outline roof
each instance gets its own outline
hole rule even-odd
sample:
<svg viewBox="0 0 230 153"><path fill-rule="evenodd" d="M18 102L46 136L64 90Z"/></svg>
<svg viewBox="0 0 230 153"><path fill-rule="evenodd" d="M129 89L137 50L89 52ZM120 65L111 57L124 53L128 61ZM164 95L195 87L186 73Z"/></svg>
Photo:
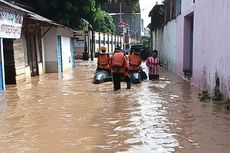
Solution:
<svg viewBox="0 0 230 153"><path fill-rule="evenodd" d="M154 12L159 10L159 9L164 7L164 5L162 4L156 4L149 13L149 17L151 17L151 16Z"/></svg>
<svg viewBox="0 0 230 153"><path fill-rule="evenodd" d="M151 17L151 22L148 26L148 28L150 28L152 30L156 29L162 26L164 23L165 16L163 15L165 15L164 12L164 6L163 4L157 5L159 4L155 5L152 9L149 14L149 17Z"/></svg>

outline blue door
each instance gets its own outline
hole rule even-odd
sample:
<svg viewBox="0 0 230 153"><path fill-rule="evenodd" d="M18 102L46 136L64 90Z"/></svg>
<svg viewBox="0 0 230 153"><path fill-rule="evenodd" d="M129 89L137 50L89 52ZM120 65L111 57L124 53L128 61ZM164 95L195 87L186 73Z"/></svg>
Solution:
<svg viewBox="0 0 230 153"><path fill-rule="evenodd" d="M72 66L72 68L75 68L75 49L74 40L72 37L70 40L70 45L71 55L70 59Z"/></svg>
<svg viewBox="0 0 230 153"><path fill-rule="evenodd" d="M62 55L62 50L61 37L59 34L57 37L57 51L58 65L58 72L60 75L63 71Z"/></svg>
<svg viewBox="0 0 230 153"><path fill-rule="evenodd" d="M3 75L4 74L3 71L3 66L4 68L2 58L3 57L2 53L4 53L2 51L3 47L3 43L1 37L0 40L0 91L4 90L4 82L5 82L3 78L4 78Z"/></svg>

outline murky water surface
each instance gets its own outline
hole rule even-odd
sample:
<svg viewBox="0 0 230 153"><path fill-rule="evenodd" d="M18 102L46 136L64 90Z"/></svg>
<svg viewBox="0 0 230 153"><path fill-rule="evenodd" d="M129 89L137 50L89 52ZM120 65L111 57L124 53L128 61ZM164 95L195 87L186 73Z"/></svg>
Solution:
<svg viewBox="0 0 230 153"><path fill-rule="evenodd" d="M78 61L77 69L73 72L64 73L62 80L55 74L47 74L37 78L33 78L30 83L21 83L17 86L8 86L5 93L1 93L0 104L0 152L3 153L230 153L230 114L223 106L214 104L210 102L202 103L197 99L198 89L190 85L178 77L165 71L161 71L161 80L157 82L145 81L137 85L133 85L131 90L125 90L126 84L122 82L122 90L115 92L113 90L111 82L97 85L91 83L95 66L94 62L86 62Z"/></svg>

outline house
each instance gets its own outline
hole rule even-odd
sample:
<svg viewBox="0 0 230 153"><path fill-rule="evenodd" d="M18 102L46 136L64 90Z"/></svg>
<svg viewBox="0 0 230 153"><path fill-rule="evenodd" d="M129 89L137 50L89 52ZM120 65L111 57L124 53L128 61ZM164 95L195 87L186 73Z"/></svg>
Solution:
<svg viewBox="0 0 230 153"><path fill-rule="evenodd" d="M66 27L59 25L51 27L42 27L41 30L43 33L47 33L43 36L42 40L43 52L43 58L44 72L47 73L61 73L69 70L75 67L75 54L74 33L75 31Z"/></svg>
<svg viewBox="0 0 230 153"><path fill-rule="evenodd" d="M163 5L154 6L150 14L151 18L152 18L150 27L153 47L159 51L162 58L167 65L169 69L179 75L190 79L192 83L206 90L212 91L219 82L221 92L225 95L226 98L230 98L230 70L228 66L230 63L230 46L229 42L230 38L230 20L229 16L230 12L229 8L230 4L230 0L204 0L200 1L190 0L165 0ZM163 8L162 15L159 20L155 18L159 12L156 8Z"/></svg>
<svg viewBox="0 0 230 153"><path fill-rule="evenodd" d="M75 66L74 57L74 36L73 34L75 31L32 12L8 2L0 0L0 10L1 20L0 24L1 28L0 35L1 46L0 81L0 90L5 90L5 84L16 84L21 81L26 81L31 79L31 77L37 76L46 73L53 72L57 72L61 73Z"/></svg>
<svg viewBox="0 0 230 153"><path fill-rule="evenodd" d="M14 55L14 47L15 49L19 49L22 47L18 45L17 46L19 40L21 36L22 25L23 23L23 18L26 14L22 11L9 6L8 3L5 2L1 0L0 3L0 51L1 49L0 56L0 90L6 89L5 88L5 84L12 84L16 83L16 75L20 74L21 64L21 60L23 60L24 56L24 52L18 52L18 53Z"/></svg>

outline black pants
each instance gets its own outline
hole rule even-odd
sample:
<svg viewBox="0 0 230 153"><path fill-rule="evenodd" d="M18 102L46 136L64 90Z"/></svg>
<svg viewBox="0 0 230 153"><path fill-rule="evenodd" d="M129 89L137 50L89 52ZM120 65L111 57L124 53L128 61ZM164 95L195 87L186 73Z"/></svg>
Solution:
<svg viewBox="0 0 230 153"><path fill-rule="evenodd" d="M124 80L127 84L127 89L130 89L131 87L131 80L129 76L128 75L126 76L122 75L124 74L118 73L113 73L112 75L113 79L114 91L121 89L121 81L123 81Z"/></svg>

